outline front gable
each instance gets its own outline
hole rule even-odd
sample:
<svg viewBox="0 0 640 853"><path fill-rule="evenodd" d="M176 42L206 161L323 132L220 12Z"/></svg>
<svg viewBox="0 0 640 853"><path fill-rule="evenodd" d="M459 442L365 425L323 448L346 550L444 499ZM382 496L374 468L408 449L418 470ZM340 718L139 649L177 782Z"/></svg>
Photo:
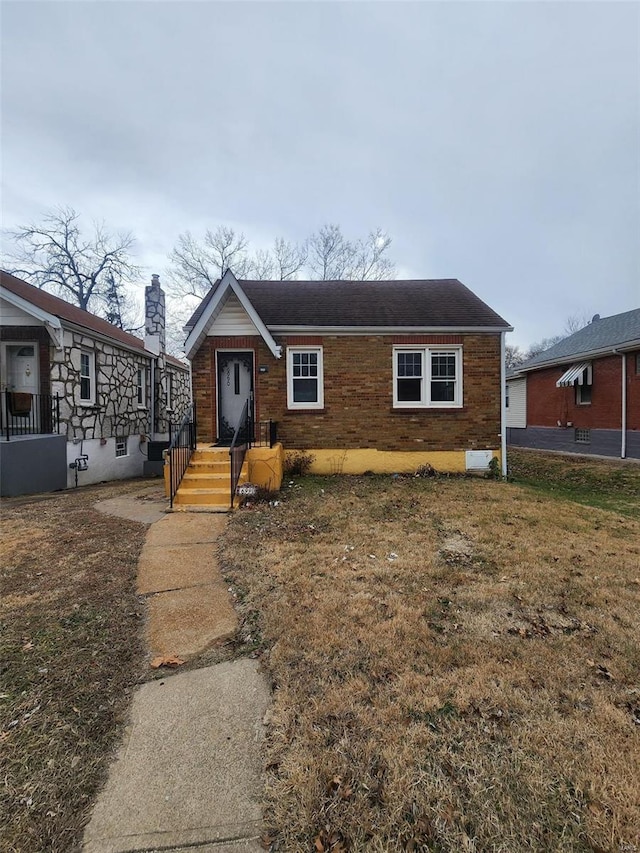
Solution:
<svg viewBox="0 0 640 853"><path fill-rule="evenodd" d="M194 326L190 331L185 344L185 351L187 358L192 359L206 337L212 335L228 335L229 331L221 331L224 327L238 323L242 326L250 329L250 334L257 332L264 341L274 357L280 359L282 352L281 348L274 339L235 277L229 269L218 284L214 293Z"/></svg>

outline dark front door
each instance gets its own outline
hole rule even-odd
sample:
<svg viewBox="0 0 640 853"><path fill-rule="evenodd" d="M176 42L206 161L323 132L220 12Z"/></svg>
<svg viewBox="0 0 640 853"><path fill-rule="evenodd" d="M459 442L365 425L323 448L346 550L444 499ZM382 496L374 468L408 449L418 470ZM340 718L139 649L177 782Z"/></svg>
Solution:
<svg viewBox="0 0 640 853"><path fill-rule="evenodd" d="M234 352L230 351L217 351L217 385L218 441L230 444L241 416L245 402L249 400L249 414L253 418L253 351Z"/></svg>

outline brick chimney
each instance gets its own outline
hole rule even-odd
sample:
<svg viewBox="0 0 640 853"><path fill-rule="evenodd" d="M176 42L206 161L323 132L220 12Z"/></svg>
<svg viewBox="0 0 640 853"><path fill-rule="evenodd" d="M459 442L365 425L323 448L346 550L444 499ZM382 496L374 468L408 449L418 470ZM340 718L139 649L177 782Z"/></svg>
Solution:
<svg viewBox="0 0 640 853"><path fill-rule="evenodd" d="M165 295L160 284L159 275L153 274L151 280L151 285L145 287L145 340L149 349L155 349L151 344L150 338L157 338L158 344L158 354L165 352L166 343L165 328Z"/></svg>

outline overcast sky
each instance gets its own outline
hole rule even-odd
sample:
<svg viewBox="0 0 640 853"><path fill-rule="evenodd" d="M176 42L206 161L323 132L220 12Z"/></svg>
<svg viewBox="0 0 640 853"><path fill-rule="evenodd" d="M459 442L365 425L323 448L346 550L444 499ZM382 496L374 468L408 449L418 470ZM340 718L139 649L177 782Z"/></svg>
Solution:
<svg viewBox="0 0 640 853"><path fill-rule="evenodd" d="M34 219L54 205L66 205L136 235L138 259L150 272L162 272L178 233L230 223L260 247L278 236L299 241L326 222L340 223L347 236L361 236L379 225L390 233L399 277L458 277L517 329L510 341L522 345L560 332L569 314L608 315L640 307L640 4L632 2L205 2L91 2L2 2L2 221L6 229Z"/></svg>

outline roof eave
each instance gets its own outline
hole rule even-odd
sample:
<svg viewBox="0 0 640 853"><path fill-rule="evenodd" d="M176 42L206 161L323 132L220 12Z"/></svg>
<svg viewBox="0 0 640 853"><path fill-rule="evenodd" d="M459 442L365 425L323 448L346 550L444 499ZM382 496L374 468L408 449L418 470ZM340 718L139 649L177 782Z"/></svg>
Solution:
<svg viewBox="0 0 640 853"><path fill-rule="evenodd" d="M15 293L3 286L0 286L0 296L8 302L26 313L41 321L44 325L54 344L57 349L62 349L62 325L60 320L57 316L42 309Z"/></svg>
<svg viewBox="0 0 640 853"><path fill-rule="evenodd" d="M523 373L530 372L537 369L547 368L598 357L608 355L632 351L640 347L640 338L622 343L608 345L600 348L578 352L574 352L573 354L540 362L530 366L523 365L519 370Z"/></svg>
<svg viewBox="0 0 640 853"><path fill-rule="evenodd" d="M347 335L366 334L466 334L474 333L491 334L513 331L513 327L509 326L372 326L354 326L340 325L330 326L308 325L290 325L270 324L267 328L275 334L343 334Z"/></svg>

